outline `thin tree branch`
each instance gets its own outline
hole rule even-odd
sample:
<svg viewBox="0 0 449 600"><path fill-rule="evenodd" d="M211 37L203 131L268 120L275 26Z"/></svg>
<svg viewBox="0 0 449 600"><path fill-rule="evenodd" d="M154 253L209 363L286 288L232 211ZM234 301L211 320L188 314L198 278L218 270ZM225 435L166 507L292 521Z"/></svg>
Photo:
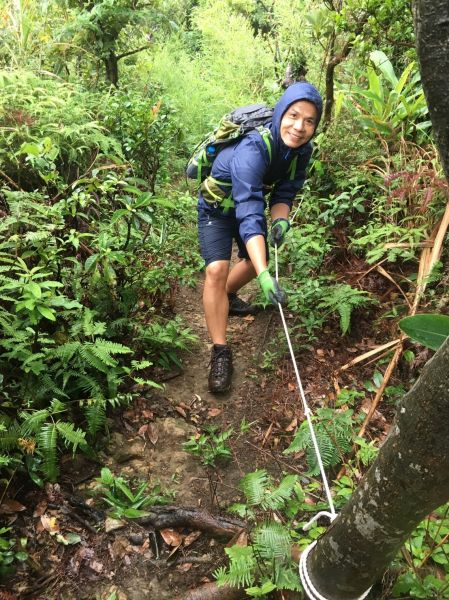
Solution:
<svg viewBox="0 0 449 600"><path fill-rule="evenodd" d="M144 50L147 49L151 48L152 44L149 44L130 51L125 52L116 56L117 60L119 60L125 57L135 54Z"/></svg>

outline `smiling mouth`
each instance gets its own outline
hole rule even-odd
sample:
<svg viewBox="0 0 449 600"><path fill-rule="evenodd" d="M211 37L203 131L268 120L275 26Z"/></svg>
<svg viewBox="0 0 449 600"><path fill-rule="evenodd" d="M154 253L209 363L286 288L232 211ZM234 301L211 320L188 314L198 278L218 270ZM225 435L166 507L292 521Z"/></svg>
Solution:
<svg viewBox="0 0 449 600"><path fill-rule="evenodd" d="M299 135L289 132L290 137L297 141L301 141L303 138L303 136L301 135Z"/></svg>

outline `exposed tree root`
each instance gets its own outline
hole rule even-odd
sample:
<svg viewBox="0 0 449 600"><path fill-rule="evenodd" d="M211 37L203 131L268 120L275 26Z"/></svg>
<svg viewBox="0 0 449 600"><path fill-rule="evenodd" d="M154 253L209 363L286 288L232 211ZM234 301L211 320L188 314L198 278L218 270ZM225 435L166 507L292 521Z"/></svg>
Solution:
<svg viewBox="0 0 449 600"><path fill-rule="evenodd" d="M246 527L245 522L239 520L221 516L214 516L204 510L193 508L186 508L171 506L156 506L149 509L149 515L136 520L141 525L149 525L156 529L184 527L207 532L214 536L230 539L242 529Z"/></svg>
<svg viewBox="0 0 449 600"><path fill-rule="evenodd" d="M247 598L244 589L231 588L226 586L219 587L214 583L209 583L189 591L185 594L177 598L177 600L239 600Z"/></svg>

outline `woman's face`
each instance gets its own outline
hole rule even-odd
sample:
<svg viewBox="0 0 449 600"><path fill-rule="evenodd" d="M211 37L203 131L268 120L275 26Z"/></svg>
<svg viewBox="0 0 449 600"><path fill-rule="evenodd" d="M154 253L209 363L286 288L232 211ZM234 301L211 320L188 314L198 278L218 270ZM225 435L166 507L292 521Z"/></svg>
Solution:
<svg viewBox="0 0 449 600"><path fill-rule="evenodd" d="M301 100L291 104L281 119L280 130L280 136L285 145L291 148L297 148L307 143L314 134L317 122L318 113L314 104L305 100Z"/></svg>

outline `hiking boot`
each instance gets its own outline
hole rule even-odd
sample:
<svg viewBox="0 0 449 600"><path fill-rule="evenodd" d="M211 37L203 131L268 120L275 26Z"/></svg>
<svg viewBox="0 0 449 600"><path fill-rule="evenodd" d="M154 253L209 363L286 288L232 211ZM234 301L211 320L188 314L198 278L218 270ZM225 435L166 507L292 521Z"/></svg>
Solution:
<svg viewBox="0 0 449 600"><path fill-rule="evenodd" d="M240 316L255 315L257 312L257 307L251 304L246 302L238 297L236 293L228 294L229 304L229 316Z"/></svg>
<svg viewBox="0 0 449 600"><path fill-rule="evenodd" d="M230 390L233 369L232 360L232 353L230 347L226 345L216 345L213 346L211 355L209 379L209 390L213 393L223 393Z"/></svg>

